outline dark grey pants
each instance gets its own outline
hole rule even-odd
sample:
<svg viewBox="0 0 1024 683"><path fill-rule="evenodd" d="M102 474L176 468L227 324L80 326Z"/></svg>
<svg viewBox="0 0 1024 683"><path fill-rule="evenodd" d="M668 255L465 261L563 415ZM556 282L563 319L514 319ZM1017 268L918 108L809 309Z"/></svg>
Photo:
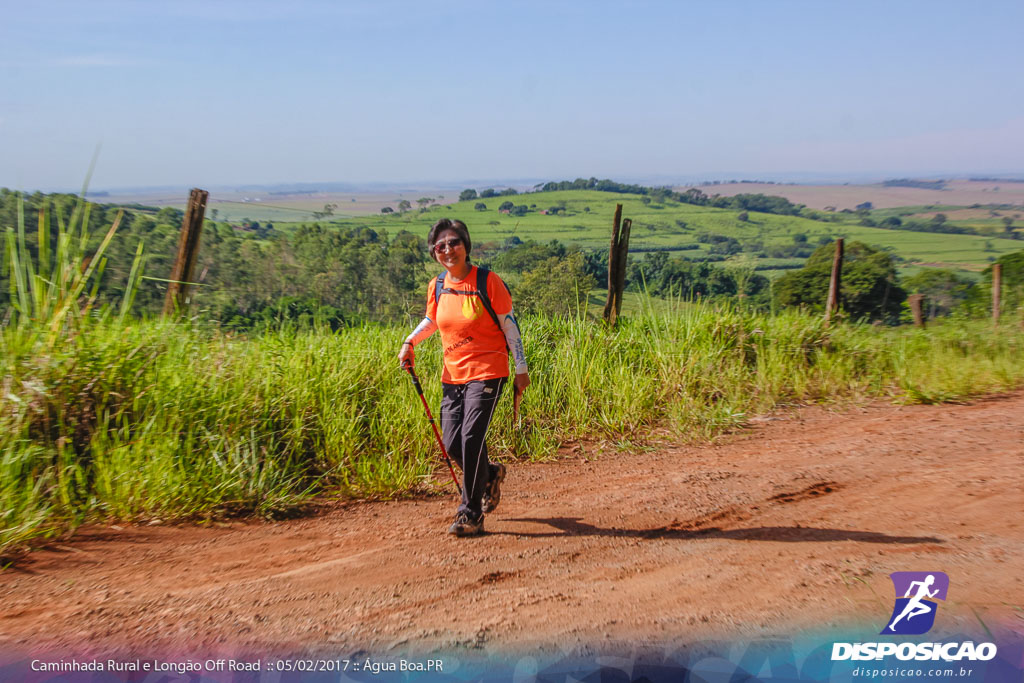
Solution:
<svg viewBox="0 0 1024 683"><path fill-rule="evenodd" d="M486 486L490 479L492 468L487 458L485 437L499 397L507 378L498 378L488 380L472 381L466 384L443 384L443 394L440 411L443 440L450 457L463 470L463 497L457 512L465 512L475 519L481 515L481 501Z"/></svg>

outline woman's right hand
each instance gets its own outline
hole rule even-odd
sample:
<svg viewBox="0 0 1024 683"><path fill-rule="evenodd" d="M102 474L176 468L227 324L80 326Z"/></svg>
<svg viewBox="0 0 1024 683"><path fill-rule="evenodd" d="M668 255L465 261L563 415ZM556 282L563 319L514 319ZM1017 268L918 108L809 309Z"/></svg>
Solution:
<svg viewBox="0 0 1024 683"><path fill-rule="evenodd" d="M412 344L408 343L403 343L398 354L398 358L400 362L401 367L411 366L414 365L414 353Z"/></svg>

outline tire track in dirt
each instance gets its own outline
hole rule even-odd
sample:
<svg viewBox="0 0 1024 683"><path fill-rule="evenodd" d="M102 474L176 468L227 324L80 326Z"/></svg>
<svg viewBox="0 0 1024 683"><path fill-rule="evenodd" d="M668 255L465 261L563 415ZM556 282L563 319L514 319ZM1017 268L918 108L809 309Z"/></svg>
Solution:
<svg viewBox="0 0 1024 683"><path fill-rule="evenodd" d="M585 651L618 645L640 646L718 636L749 638L791 634L802 627L841 628L885 618L891 601L888 572L934 568L949 573L955 589L943 611L943 628L954 631L984 618L987 624L1014 627L1024 590L1017 568L1024 546L1019 512L1024 506L1024 392L959 405L925 406L868 405L837 413L818 407L781 412L706 446L684 446L663 441L653 452L602 452L599 444L577 444L571 457L549 464L511 464L500 510L487 518L485 537L459 540L444 535L455 505L450 497L335 505L316 517L276 523L234 523L204 528L185 526L91 528L33 553L0 575L0 644L8 648L46 647L103 654L208 652L419 651L453 647Z"/></svg>
<svg viewBox="0 0 1024 683"><path fill-rule="evenodd" d="M674 521L667 526L657 530L652 530L649 534L672 531L709 531L720 530L721 525L732 526L747 521L756 515L764 507L769 505L793 503L829 494L841 488L838 483L830 481L816 483L795 491L776 494L756 504L730 506L708 515L686 521Z"/></svg>

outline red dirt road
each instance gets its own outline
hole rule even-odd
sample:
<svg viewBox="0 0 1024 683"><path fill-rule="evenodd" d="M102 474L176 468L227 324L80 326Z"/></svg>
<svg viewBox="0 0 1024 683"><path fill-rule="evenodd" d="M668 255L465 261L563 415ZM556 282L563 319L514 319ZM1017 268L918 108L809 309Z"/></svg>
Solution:
<svg viewBox="0 0 1024 683"><path fill-rule="evenodd" d="M93 529L29 555L0 575L0 649L66 651L122 656L135 652L388 652L470 647L530 648L544 642L584 653L611 643L633 647L721 636L742 639L795 634L804 628L882 627L892 607L891 571L944 570L952 580L948 599L942 607L941 631L978 630L978 623L1024 633L1024 529L1024 392L958 405L900 407L881 403L837 412L815 407L777 413L711 445L680 446L665 442L650 450L597 454L582 446L557 463L510 466L501 507L487 519L485 537L458 540L444 534L454 508L452 497L339 505L315 517L277 523L236 523L213 528L159 527Z"/></svg>

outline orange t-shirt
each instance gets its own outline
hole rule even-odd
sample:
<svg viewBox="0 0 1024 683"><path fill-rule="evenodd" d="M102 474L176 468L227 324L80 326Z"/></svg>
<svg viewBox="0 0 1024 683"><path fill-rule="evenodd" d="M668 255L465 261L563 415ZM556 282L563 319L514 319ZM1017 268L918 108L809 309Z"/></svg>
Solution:
<svg viewBox="0 0 1024 683"><path fill-rule="evenodd" d="M456 283L450 274L445 276L443 292L439 303L435 299L436 277L429 283L426 316L435 322L441 335L444 367L441 381L452 384L464 384L470 381L509 377L508 351L503 331L494 323L476 292L477 267L473 265L467 277ZM512 312L512 302L507 287L493 271L487 278L487 292L495 313L500 316Z"/></svg>

